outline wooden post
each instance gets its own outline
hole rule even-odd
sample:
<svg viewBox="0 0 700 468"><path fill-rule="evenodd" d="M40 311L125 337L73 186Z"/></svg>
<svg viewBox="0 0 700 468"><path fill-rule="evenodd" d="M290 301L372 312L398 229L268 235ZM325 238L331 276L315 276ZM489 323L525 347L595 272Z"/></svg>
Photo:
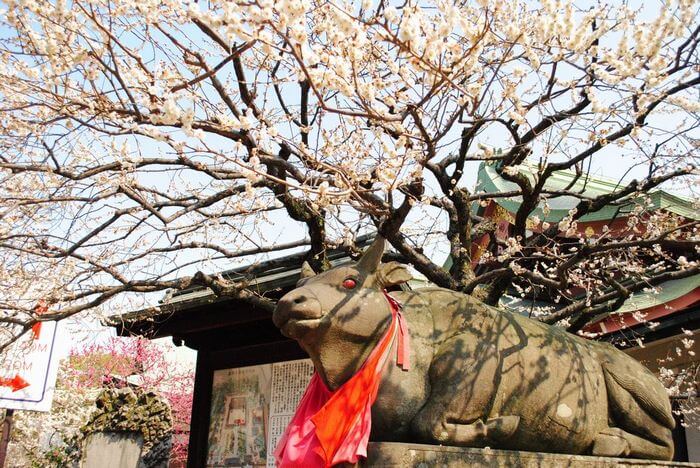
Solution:
<svg viewBox="0 0 700 468"><path fill-rule="evenodd" d="M12 422L14 410L12 409L6 409L4 418L2 424L2 435L0 441L0 468L4 468L7 452L9 442L12 428Z"/></svg>

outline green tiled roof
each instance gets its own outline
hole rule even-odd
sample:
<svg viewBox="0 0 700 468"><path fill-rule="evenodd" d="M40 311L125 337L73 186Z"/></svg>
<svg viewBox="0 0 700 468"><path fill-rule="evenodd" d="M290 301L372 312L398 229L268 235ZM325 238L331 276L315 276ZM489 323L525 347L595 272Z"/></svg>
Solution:
<svg viewBox="0 0 700 468"><path fill-rule="evenodd" d="M658 293L655 294L649 291L644 291L636 293L629 297L615 313L630 313L647 309L668 303L691 292L700 286L700 274L686 278L669 281L663 283L657 286ZM564 306L562 305L555 305L548 302L517 298L507 296L503 296L499 303L500 306L517 313L525 313L532 307L550 307L553 312ZM605 316L607 314L602 314L601 318Z"/></svg>
<svg viewBox="0 0 700 468"><path fill-rule="evenodd" d="M545 190L562 190L572 184L567 191L580 194L587 197L595 197L613 192L623 187L615 181L602 178L594 178L583 174L575 181L576 173L572 171L557 171L550 176L545 184ZM647 194L650 199L651 205L648 209L663 209L687 218L696 220L700 219L700 211L694 208L692 202L688 200L661 190L655 190ZM497 193L518 190L517 185L504 179L497 173L494 165L482 163L479 169L476 192ZM560 196L549 200L550 211L547 217L543 213L541 204L532 212L531 216L537 216L544 221L557 222L567 215L568 211L577 205L580 199L573 196ZM628 198L622 205L609 205L596 212L586 214L579 220L583 222L610 220L632 210L635 205L643 201L638 198ZM511 213L516 213L522 201L521 197L494 198L495 202ZM523 165L520 173L524 175L534 183L538 175L537 166Z"/></svg>
<svg viewBox="0 0 700 468"><path fill-rule="evenodd" d="M669 281L663 283L656 287L659 289L658 295L647 292L636 293L626 300L620 309L617 310L618 313L631 312L642 310L664 304L687 294L699 287L700 287L700 275L695 275L687 278Z"/></svg>

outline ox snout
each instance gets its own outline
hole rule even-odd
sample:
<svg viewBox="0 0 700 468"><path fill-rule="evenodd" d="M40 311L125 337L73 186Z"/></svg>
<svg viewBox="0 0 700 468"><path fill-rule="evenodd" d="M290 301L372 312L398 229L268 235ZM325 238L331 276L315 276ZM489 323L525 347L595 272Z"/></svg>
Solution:
<svg viewBox="0 0 700 468"><path fill-rule="evenodd" d="M313 295L301 288L292 291L283 296L278 302L272 318L274 324L286 334L288 328L293 325L295 329L300 325L306 322L310 323L319 319L323 316L322 308L320 303Z"/></svg>

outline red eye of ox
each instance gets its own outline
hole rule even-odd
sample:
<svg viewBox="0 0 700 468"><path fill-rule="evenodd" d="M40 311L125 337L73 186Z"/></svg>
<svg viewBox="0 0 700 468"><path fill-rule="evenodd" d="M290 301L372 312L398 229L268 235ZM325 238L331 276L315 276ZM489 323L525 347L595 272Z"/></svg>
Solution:
<svg viewBox="0 0 700 468"><path fill-rule="evenodd" d="M353 279L349 279L351 278L344 280L342 284L344 288L349 289L354 289L356 286L356 281Z"/></svg>

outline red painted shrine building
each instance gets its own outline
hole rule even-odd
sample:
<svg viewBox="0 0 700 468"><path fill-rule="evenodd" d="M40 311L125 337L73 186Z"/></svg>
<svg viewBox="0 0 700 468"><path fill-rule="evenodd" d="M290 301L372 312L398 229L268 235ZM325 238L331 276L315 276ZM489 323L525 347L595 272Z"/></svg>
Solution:
<svg viewBox="0 0 700 468"><path fill-rule="evenodd" d="M696 332L698 325L698 310L700 306L700 274L690 277L666 282L652 289L632 295L615 314L606 316L593 325L586 328L587 332L601 336L610 335L626 330L631 330L647 322L665 322L673 318L674 330L682 328L682 324L693 325ZM623 237L629 233L628 216L642 200L631 199L619 204L606 206L600 210L585 215L578 220L574 236L591 237L606 233L610 237ZM545 185L545 190L556 191L566 187L568 191L592 198L610 193L620 188L616 182L593 178L585 178L570 171L561 171L553 174ZM661 210L675 215L683 223L700 220L700 210L687 200L661 190L650 192L644 201L646 213ZM507 238L515 215L520 205L518 198L495 198L476 209L478 216L497 222L496 237ZM550 199L547 212L540 206L534 210L528 221L528 228L536 232L541 231L543 223L557 224L578 204L579 199L568 195ZM492 165L482 164L478 175L477 190L489 193L500 193L515 190L517 186L501 178ZM473 266L478 269L478 263L489 237L485 234L472 248ZM560 239L562 243L570 241L563 234ZM520 172L535 177L524 168ZM539 219L541 223L535 224L532 219ZM653 325L654 330L659 330L659 325Z"/></svg>

